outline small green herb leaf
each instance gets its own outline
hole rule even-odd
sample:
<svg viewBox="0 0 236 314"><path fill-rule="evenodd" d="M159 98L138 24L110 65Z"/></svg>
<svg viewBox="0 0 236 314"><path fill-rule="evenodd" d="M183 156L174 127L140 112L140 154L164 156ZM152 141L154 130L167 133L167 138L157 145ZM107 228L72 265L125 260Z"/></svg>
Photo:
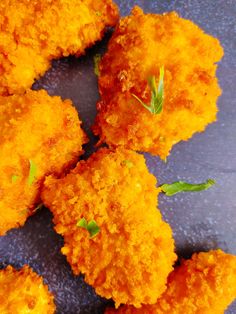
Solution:
<svg viewBox="0 0 236 314"><path fill-rule="evenodd" d="M145 104L139 97L134 94L131 95L145 108L152 114L156 115L161 113L163 109L164 95L164 69L163 65L160 69L159 80L158 87L157 85L155 76L151 76L148 80L148 83L151 90L151 100L150 105Z"/></svg>
<svg viewBox="0 0 236 314"><path fill-rule="evenodd" d="M92 238L96 236L100 231L100 229L96 222L93 220L92 220L88 223L87 230L88 230L90 234L90 238Z"/></svg>
<svg viewBox="0 0 236 314"><path fill-rule="evenodd" d="M32 185L35 179L37 170L36 164L31 160L29 160L30 166L29 174L28 179L28 184L31 185Z"/></svg>
<svg viewBox="0 0 236 314"><path fill-rule="evenodd" d="M96 222L93 220L92 220L88 223L86 219L84 218L80 219L77 223L77 226L87 230L89 232L90 236L90 238L92 238L96 236L100 231L100 229Z"/></svg>
<svg viewBox="0 0 236 314"><path fill-rule="evenodd" d="M100 75L99 66L102 56L100 54L96 54L94 57L94 71L95 75L99 76Z"/></svg>
<svg viewBox="0 0 236 314"><path fill-rule="evenodd" d="M165 184L161 186L160 185L161 190L168 196L171 196L181 192L196 192L206 190L208 189L215 184L215 181L213 179L209 179L205 182L200 184L192 184L185 182L181 181L175 182L171 184Z"/></svg>
<svg viewBox="0 0 236 314"><path fill-rule="evenodd" d="M77 222L77 226L83 228L87 230L87 224L88 226L87 221L85 218L83 218L81 219Z"/></svg>
<svg viewBox="0 0 236 314"><path fill-rule="evenodd" d="M123 165L121 166L125 166L129 168L131 168L135 165L129 160L123 160L121 164Z"/></svg>
<svg viewBox="0 0 236 314"><path fill-rule="evenodd" d="M16 183L19 179L20 177L17 175L12 175L12 179L11 177L12 183Z"/></svg>

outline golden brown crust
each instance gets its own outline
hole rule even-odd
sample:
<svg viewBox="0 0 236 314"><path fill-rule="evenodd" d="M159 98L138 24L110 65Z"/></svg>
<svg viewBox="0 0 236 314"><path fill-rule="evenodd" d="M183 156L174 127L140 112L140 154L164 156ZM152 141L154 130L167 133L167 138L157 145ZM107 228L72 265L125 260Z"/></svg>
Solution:
<svg viewBox="0 0 236 314"><path fill-rule="evenodd" d="M42 198L46 206L51 209L54 215L55 230L63 236L65 243L61 253L66 255L74 273L78 275L80 272L84 274L86 282L93 286L98 294L107 298L113 298L117 306L122 303L133 304L138 307L143 303L155 303L158 297L165 290L167 277L177 256L174 253L174 243L170 226L162 220L161 214L157 209L157 196L160 191L156 187L156 178L149 173L143 156L131 151L120 149L114 151L106 149L102 149L95 153L86 161L79 162L74 170L63 179L57 180L50 176L45 181L45 186L42 194ZM94 219L102 231L91 240L87 231L75 225L82 217L89 221Z"/></svg>
<svg viewBox="0 0 236 314"><path fill-rule="evenodd" d="M116 24L118 17L118 7L110 0L19 0L1 0L0 7L0 25L1 29L0 40L0 95L5 95L23 92L32 85L35 79L44 74L49 67L52 59L58 58L72 54L78 56L84 53L86 48L94 44L96 41L101 39L106 26L112 26Z"/></svg>
<svg viewBox="0 0 236 314"><path fill-rule="evenodd" d="M55 307L53 295L49 291L47 285L43 284L42 278L34 272L27 266L25 266L19 270L16 270L10 266L5 269L0 271L0 314L10 314L8 313L20 314L26 313L33 314L55 314Z"/></svg>
<svg viewBox="0 0 236 314"><path fill-rule="evenodd" d="M181 266L176 268L169 277L167 289L155 305L145 305L138 310L133 307L127 306L122 307L118 310L108 309L105 314L112 314L114 313L121 314L180 314L184 313L191 314L223 314L226 309L236 299L236 256L227 254L220 250L204 253L194 254L190 260L183 261Z"/></svg>
<svg viewBox="0 0 236 314"><path fill-rule="evenodd" d="M0 149L1 153L0 164L0 171L1 175L0 182L0 236L10 229L23 225L28 216L32 214L35 206L40 200L39 195L43 180L46 174L52 173L59 175L76 163L79 157L83 152L82 145L87 141L85 135L80 126L81 123L76 110L72 105L70 100L62 101L60 97L51 97L44 91L29 91L23 96L16 95L7 97L0 97ZM30 171L36 166L36 177L30 180Z"/></svg>
<svg viewBox="0 0 236 314"><path fill-rule="evenodd" d="M182 140L187 140L196 132L203 131L208 124L216 120L217 107L216 102L218 97L221 93L215 74L216 70L216 62L221 59L223 52L218 40L206 34L196 25L192 22L181 18L174 12L162 15L152 14L144 14L140 8L135 7L131 16L122 18L109 43L108 50L100 64L99 86L101 98L97 105L98 114L94 128L95 134L101 136L101 142L105 142L112 147L120 146L139 151L146 151L165 159L174 144ZM160 69L163 65L165 70L164 81L164 87L165 99L162 113L158 115L153 115L146 109L133 97L132 93L142 99L146 104L150 104L150 97L151 93L147 81L150 76L155 76L158 81Z"/></svg>

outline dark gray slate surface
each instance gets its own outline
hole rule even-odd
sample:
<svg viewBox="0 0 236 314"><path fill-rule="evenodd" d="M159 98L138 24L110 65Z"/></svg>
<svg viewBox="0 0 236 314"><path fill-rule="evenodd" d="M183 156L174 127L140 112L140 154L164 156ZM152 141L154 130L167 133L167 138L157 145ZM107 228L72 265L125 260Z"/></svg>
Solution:
<svg viewBox="0 0 236 314"><path fill-rule="evenodd" d="M142 6L146 12L162 12L175 10L183 17L191 19L199 25L209 33L219 38L225 49L225 57L219 66L218 75L224 92L219 101L219 109L218 122L208 127L205 133L195 135L190 141L180 143L174 147L166 165L156 157L145 154L150 171L156 175L160 183L174 181L180 179L195 182L200 182L210 177L217 180L217 185L209 191L195 194L181 194L171 198L160 196L160 207L164 217L171 225L173 229L179 256L189 257L194 251L204 251L220 247L228 252L236 254L236 154L236 99L235 94L236 72L236 23L236 0L206 0L134 1L121 0L117 2L120 7L122 15L129 14L131 8L136 4ZM53 231L52 216L45 208L29 219L23 228L11 231L4 237L0 237L0 260L1 266L11 264L19 267L26 263L33 267L35 271L44 276L46 282L55 294L58 313L62 314L89 313L103 313L102 308L107 301L98 298L92 289L86 285L81 277L74 277L65 259L59 252L64 240ZM71 98L78 109L85 130L91 135L90 129L95 115L95 104L98 98L97 81L93 71L93 57L95 53L104 52L108 36L100 44L88 51L87 56L77 59L72 57L58 61L53 62L53 68L33 87L37 89L44 88L52 95L60 95L64 98ZM86 156L90 154L93 149L94 138L86 148ZM236 314L236 306L226 313Z"/></svg>

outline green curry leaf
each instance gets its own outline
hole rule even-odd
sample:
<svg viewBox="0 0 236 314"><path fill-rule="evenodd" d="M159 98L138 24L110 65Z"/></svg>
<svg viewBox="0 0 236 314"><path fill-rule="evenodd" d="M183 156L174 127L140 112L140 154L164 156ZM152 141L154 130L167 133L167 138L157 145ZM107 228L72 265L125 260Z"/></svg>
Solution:
<svg viewBox="0 0 236 314"><path fill-rule="evenodd" d="M95 220L91 220L90 222L86 222L88 221L84 218L80 219L77 223L77 227L80 227L87 230L89 232L90 236L90 238L92 238L96 236L100 231L100 227L97 224Z"/></svg>
<svg viewBox="0 0 236 314"><path fill-rule="evenodd" d="M102 56L100 54L96 54L94 57L94 72L96 76L99 76L100 74L99 65L101 61Z"/></svg>
<svg viewBox="0 0 236 314"><path fill-rule="evenodd" d="M31 160L29 160L30 166L28 180L28 184L31 185L32 185L35 180L36 176L37 168L36 164Z"/></svg>
<svg viewBox="0 0 236 314"><path fill-rule="evenodd" d="M131 95L145 108L152 114L156 115L161 113L163 109L164 97L164 69L163 65L160 69L159 80L158 87L157 85L155 76L151 76L148 80L148 83L151 90L151 98L150 105L145 104L139 97L134 94Z"/></svg>
<svg viewBox="0 0 236 314"><path fill-rule="evenodd" d="M207 181L199 184L192 184L185 182L181 181L175 182L171 184L165 184L161 186L160 187L163 192L168 196L171 196L181 192L196 192L206 190L213 186L215 183L216 182L212 179L208 179Z"/></svg>

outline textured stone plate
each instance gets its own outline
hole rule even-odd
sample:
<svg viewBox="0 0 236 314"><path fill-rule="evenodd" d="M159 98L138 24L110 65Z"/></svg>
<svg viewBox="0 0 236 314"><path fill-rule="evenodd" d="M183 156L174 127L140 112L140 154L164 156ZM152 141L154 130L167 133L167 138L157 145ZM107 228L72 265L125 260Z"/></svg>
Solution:
<svg viewBox="0 0 236 314"><path fill-rule="evenodd" d="M235 0L200 0L132 1L122 0L117 2L120 7L122 15L129 14L131 8L136 4L144 8L146 12L162 12L176 10L181 16L192 20L202 27L205 31L219 38L225 49L225 56L218 69L219 80L224 92L219 101L219 109L218 122L208 127L205 133L195 135L190 141L177 144L174 148L166 164L162 162L156 157L145 154L150 171L156 175L160 183L173 181L181 179L194 182L200 182L208 178L215 178L218 184L207 192L180 194L171 198L160 195L160 207L164 217L172 226L179 256L189 257L193 252L219 248L231 253L236 254L236 143L236 99L235 95L236 67L235 53L236 49L236 33L235 29L236 9ZM23 228L11 231L4 237L0 237L0 260L1 266L9 264L19 267L27 263L36 271L44 277L46 282L55 295L58 313L62 314L89 313L94 314L103 312L104 305L108 302L96 296L92 288L85 284L82 277L74 277L65 259L59 252L64 240L54 232L52 222L52 215L44 208L28 220ZM71 98L76 106L83 121L83 127L93 139L86 148L86 155L91 154L94 140L90 131L95 115L95 105L98 98L97 81L93 71L93 57L96 53L105 51L108 37L102 42L90 50L84 57L77 59L73 57L53 62L53 68L33 87L37 89L44 88L52 95L60 95L64 98ZM236 306L232 307L227 313L236 314Z"/></svg>

